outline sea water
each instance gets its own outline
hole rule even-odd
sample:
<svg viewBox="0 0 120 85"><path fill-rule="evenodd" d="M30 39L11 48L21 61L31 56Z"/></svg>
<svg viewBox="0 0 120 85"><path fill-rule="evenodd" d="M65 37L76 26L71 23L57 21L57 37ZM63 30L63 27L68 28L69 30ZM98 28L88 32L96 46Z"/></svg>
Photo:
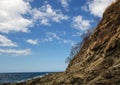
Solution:
<svg viewBox="0 0 120 85"><path fill-rule="evenodd" d="M37 77L43 76L48 74L49 73L51 72L25 72L23 73L0 73L0 84L5 83L13 83L23 81L27 81L25 80L31 79Z"/></svg>

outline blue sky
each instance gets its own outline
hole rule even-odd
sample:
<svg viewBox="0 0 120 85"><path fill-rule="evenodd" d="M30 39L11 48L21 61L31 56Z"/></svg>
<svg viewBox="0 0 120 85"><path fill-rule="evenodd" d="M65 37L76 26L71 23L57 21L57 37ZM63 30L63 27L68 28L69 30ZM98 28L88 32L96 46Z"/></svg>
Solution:
<svg viewBox="0 0 120 85"><path fill-rule="evenodd" d="M107 6L111 4L111 3L116 0L1 0L0 3L0 72L33 72L54 71L63 71L66 69L67 65L65 61L70 52L72 46L81 41L82 39L81 35L87 32L88 29L92 29L95 28L101 18L104 11Z"/></svg>

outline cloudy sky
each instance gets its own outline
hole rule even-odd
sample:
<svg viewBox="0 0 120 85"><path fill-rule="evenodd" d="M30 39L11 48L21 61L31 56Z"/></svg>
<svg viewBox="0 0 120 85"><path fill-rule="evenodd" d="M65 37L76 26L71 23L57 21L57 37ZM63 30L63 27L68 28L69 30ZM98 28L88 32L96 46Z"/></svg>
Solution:
<svg viewBox="0 0 120 85"><path fill-rule="evenodd" d="M106 7L116 0L0 0L0 72L28 72L55 71L62 71L66 69L67 64L65 64L65 59L66 59L70 52L71 47L82 40L82 39L81 35L87 32L88 29L94 29L102 17L102 15Z"/></svg>

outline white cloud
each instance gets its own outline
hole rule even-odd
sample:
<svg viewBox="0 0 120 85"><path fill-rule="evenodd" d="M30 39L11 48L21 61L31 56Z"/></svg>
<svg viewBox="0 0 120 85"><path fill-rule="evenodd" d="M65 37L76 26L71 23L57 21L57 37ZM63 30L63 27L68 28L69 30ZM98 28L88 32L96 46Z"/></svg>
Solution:
<svg viewBox="0 0 120 85"><path fill-rule="evenodd" d="M30 49L19 50L11 49L0 49L0 54L6 54L16 56L18 56L25 55L23 56L28 55L32 52L31 51Z"/></svg>
<svg viewBox="0 0 120 85"><path fill-rule="evenodd" d="M23 1L29 2L33 2L35 0L25 0Z"/></svg>
<svg viewBox="0 0 120 85"><path fill-rule="evenodd" d="M2 47L6 47L6 49L1 49L0 47L0 54L6 55L5 54L16 56L27 55L29 55L31 52L31 50L29 49L18 50L14 49L10 49L9 47L17 47L18 45L5 36L4 35L0 35L0 46ZM8 46L8 50L7 48Z"/></svg>
<svg viewBox="0 0 120 85"><path fill-rule="evenodd" d="M41 23L39 24L46 25L50 25L50 22L56 22L57 23L62 21L63 20L67 20L68 18L69 17L63 14L62 13L60 10L57 10L53 9L51 5L49 4L45 4L45 5L41 7L38 9L33 9L31 12L32 17L33 15L34 21L38 21Z"/></svg>
<svg viewBox="0 0 120 85"><path fill-rule="evenodd" d="M0 46L7 47L7 46L10 47L17 47L17 44L13 42L9 39L6 37L2 35L0 35Z"/></svg>
<svg viewBox="0 0 120 85"><path fill-rule="evenodd" d="M53 41L53 38L49 37L45 38L41 41L44 42L49 42Z"/></svg>
<svg viewBox="0 0 120 85"><path fill-rule="evenodd" d="M68 43L72 45L72 46L75 45L75 41L71 40L63 39L62 42L66 44L68 44Z"/></svg>
<svg viewBox="0 0 120 85"><path fill-rule="evenodd" d="M96 16L101 17L102 17L104 10L105 12L106 7L110 5L113 1L116 1L114 0L88 0L87 4L86 5L88 6L83 6L82 8L87 11L90 11L90 13Z"/></svg>
<svg viewBox="0 0 120 85"><path fill-rule="evenodd" d="M28 28L32 23L32 21L28 19L23 17L23 15L27 14L30 9L29 3L24 1L25 0L0 0L0 32L8 33L12 31L13 32L20 32L18 31L24 32L28 32Z"/></svg>
<svg viewBox="0 0 120 85"><path fill-rule="evenodd" d="M37 40L29 39L25 41L27 42L27 43L35 45L38 44L39 41Z"/></svg>
<svg viewBox="0 0 120 85"><path fill-rule="evenodd" d="M52 32L47 32L46 34L46 38L45 38L41 41L46 42L50 42L54 40L55 39L56 40L60 40L60 38L56 33Z"/></svg>
<svg viewBox="0 0 120 85"><path fill-rule="evenodd" d="M51 37L56 39L59 40L60 38L56 33L52 32L48 32L46 33L48 37Z"/></svg>
<svg viewBox="0 0 120 85"><path fill-rule="evenodd" d="M60 43L68 44L73 45L75 44L75 41L68 39L61 38L60 36L62 36L66 34L65 30L63 33L63 35L60 35L61 33L58 35L58 33L52 32L48 32L46 33L46 37L42 40L40 41L43 42L50 42L55 41L56 43L56 41Z"/></svg>
<svg viewBox="0 0 120 85"><path fill-rule="evenodd" d="M32 8L30 4L29 3L33 0L0 0L0 32L6 33L13 32L29 32L29 29L27 29L31 26L35 26L34 25L39 22L41 23L39 24L46 25L50 26L52 21L57 23L62 21L63 20L67 20L68 18L69 17L65 15L60 11L62 10L59 10L53 9L53 7L47 3L39 8ZM26 15L29 15L29 17L26 17Z"/></svg>
<svg viewBox="0 0 120 85"><path fill-rule="evenodd" d="M90 21L88 20L83 19L83 17L79 15L80 16L73 17L73 21L71 25L72 25L72 27L81 31L85 31L90 28Z"/></svg>
<svg viewBox="0 0 120 85"><path fill-rule="evenodd" d="M76 32L78 33L71 35L76 37L77 36L81 37L80 36L84 33L78 32Z"/></svg>
<svg viewBox="0 0 120 85"><path fill-rule="evenodd" d="M62 7L63 7L67 10L68 10L69 4L69 2L72 0L60 0Z"/></svg>
<svg viewBox="0 0 120 85"><path fill-rule="evenodd" d="M51 5L47 3L39 8L31 8L33 7L29 4L34 0L0 0L0 33L4 33L17 32L27 32L31 31L29 29L30 26L34 26L36 24L46 25L50 26L51 24L51 22L60 23L61 21L68 20L69 17L68 16L63 14L61 10L54 9ZM17 50L13 49L9 49L9 47L14 47L19 46L11 40L6 37L2 35L0 35L0 46L3 47L7 46L8 48L4 49L0 49L0 53L3 54L21 55L27 55L29 54L31 50L29 49ZM50 42L51 41L54 39L59 40L59 36L56 35L58 34L52 33L48 33L46 39L47 42L47 38ZM38 44L39 41L30 39L26 41L31 44Z"/></svg>

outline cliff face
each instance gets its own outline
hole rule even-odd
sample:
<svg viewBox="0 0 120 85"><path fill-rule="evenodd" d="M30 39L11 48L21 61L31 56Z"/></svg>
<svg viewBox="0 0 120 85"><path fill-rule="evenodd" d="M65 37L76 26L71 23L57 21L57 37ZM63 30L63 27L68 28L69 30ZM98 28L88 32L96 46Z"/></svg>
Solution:
<svg viewBox="0 0 120 85"><path fill-rule="evenodd" d="M22 83L17 83L17 84L22 85L120 85L120 0L116 0L118 1L114 3L109 7L107 8L103 15L103 17L101 21L97 27L94 31L94 32L84 44L80 51L74 58L70 63L66 71L62 73L59 73L51 74L42 78L39 78L35 79ZM15 85L17 85L16 84L12 84Z"/></svg>
<svg viewBox="0 0 120 85"><path fill-rule="evenodd" d="M80 78L84 79L83 83L90 85L98 84L110 85L119 85L120 83L120 0L116 1L118 2L112 4L109 8L107 8L103 15L103 18L97 27L94 32L90 37L85 43L81 50L73 60L72 60L67 69L67 71L72 73L76 73L77 77L79 74L79 78Z"/></svg>

